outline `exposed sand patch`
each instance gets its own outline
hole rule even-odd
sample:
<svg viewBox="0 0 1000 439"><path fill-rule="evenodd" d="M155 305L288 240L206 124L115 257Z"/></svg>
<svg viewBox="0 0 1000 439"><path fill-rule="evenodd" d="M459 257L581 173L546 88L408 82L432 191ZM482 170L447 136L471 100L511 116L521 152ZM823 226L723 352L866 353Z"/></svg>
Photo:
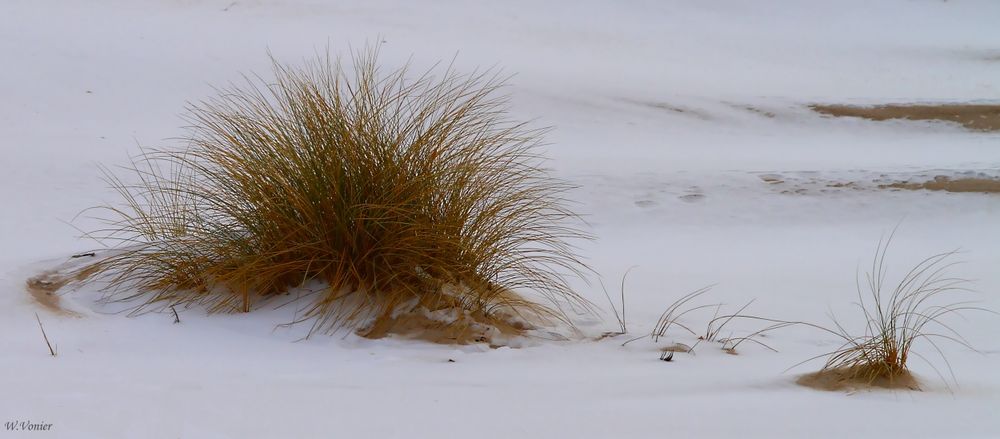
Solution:
<svg viewBox="0 0 1000 439"><path fill-rule="evenodd" d="M674 343L674 344L662 347L660 349L661 352L674 352L687 353L692 351L692 347L682 343Z"/></svg>
<svg viewBox="0 0 1000 439"><path fill-rule="evenodd" d="M689 202L696 202L705 199L705 195L700 193L691 193L693 194L688 194L677 197L682 201Z"/></svg>
<svg viewBox="0 0 1000 439"><path fill-rule="evenodd" d="M1000 193L1000 179L980 178L959 178L955 179L945 176L937 176L933 180L922 182L912 182L908 181L879 185L880 189L895 189L918 190L922 189L935 191L958 192L989 193Z"/></svg>
<svg viewBox="0 0 1000 439"><path fill-rule="evenodd" d="M416 339L441 344L454 344L463 345L485 343L494 348L507 345L510 338L523 336L529 327L522 323L509 321L493 316L486 316L479 312L471 313L455 308L430 311L425 308L418 309L396 316L377 319L371 326L359 332L360 336L375 339L391 336L397 336L408 339Z"/></svg>
<svg viewBox="0 0 1000 439"><path fill-rule="evenodd" d="M47 270L26 280L25 286L28 293L43 307L53 312L64 315L79 316L76 312L67 310L61 306L61 299L58 291L71 282L85 280L97 271L97 266L93 264L82 269L68 272L57 269ZM92 253L85 256L93 256Z"/></svg>
<svg viewBox="0 0 1000 439"><path fill-rule="evenodd" d="M739 111L751 113L756 116L763 117L769 119L774 119L778 117L778 115L773 109L769 109L757 106L739 103L723 101L722 103L731 108Z"/></svg>
<svg viewBox="0 0 1000 439"><path fill-rule="evenodd" d="M448 284L441 287L442 296L415 299L409 303L398 305L393 312L379 316L367 326L358 329L357 334L365 337L375 339L391 336L428 341L439 344L465 345L472 344L487 344L491 347L509 346L511 340L525 335L528 330L536 329L533 322L529 322L526 318L542 318L541 314L531 315L535 310L530 303L512 291L506 290L496 291L498 303L489 311L478 310L472 311L463 306L462 295L467 286ZM518 309L530 314L525 317Z"/></svg>
<svg viewBox="0 0 1000 439"><path fill-rule="evenodd" d="M628 103L679 115L687 116L707 121L712 119L709 115L701 111L694 109L675 105L666 102L646 101L639 101L627 99L622 100Z"/></svg>
<svg viewBox="0 0 1000 439"><path fill-rule="evenodd" d="M744 106L740 108L745 110L767 118L773 119L777 117L776 113L752 106Z"/></svg>
<svg viewBox="0 0 1000 439"><path fill-rule="evenodd" d="M853 369L847 368L838 368L836 369L827 369L801 376L796 380L797 384L817 390L830 391L849 391L879 388L884 389L895 389L920 390L919 383L913 375L906 371L892 377L879 377L874 380L860 379Z"/></svg>
<svg viewBox="0 0 1000 439"><path fill-rule="evenodd" d="M27 290L35 300L45 308L58 313L65 312L60 305L60 297L55 293L69 282L69 279L55 272L45 272L26 280L26 287Z"/></svg>
<svg viewBox="0 0 1000 439"><path fill-rule="evenodd" d="M769 184L780 184L784 183L783 177L778 174L764 174L759 176L762 181Z"/></svg>
<svg viewBox="0 0 1000 439"><path fill-rule="evenodd" d="M809 195L834 194L850 192L907 191L925 190L945 192L981 194L989 196L1000 193L1000 172L994 169L966 170L937 170L914 172L879 173L868 171L852 171L821 175L804 171L799 172L762 174L754 172L755 177L774 192L786 195Z"/></svg>
<svg viewBox="0 0 1000 439"><path fill-rule="evenodd" d="M833 188L853 188L857 187L857 183L855 182L837 182L835 183L831 183L826 185L826 187Z"/></svg>
<svg viewBox="0 0 1000 439"><path fill-rule="evenodd" d="M960 104L927 105L913 104L896 104L872 106L826 105L815 104L808 107L819 113L836 117L858 117L876 121L882 121L892 119L921 120L935 120L959 123L967 129L981 131L1000 131L1000 105Z"/></svg>

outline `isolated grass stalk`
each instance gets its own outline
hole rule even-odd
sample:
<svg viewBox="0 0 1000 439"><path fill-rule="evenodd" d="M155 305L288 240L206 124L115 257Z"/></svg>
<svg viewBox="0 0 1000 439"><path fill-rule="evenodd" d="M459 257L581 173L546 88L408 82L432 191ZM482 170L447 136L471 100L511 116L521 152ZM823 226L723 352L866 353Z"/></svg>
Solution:
<svg viewBox="0 0 1000 439"><path fill-rule="evenodd" d="M56 351L53 347L48 338L41 321L37 313L35 312L36 320L43 335L43 338L47 346L51 356L55 357L57 355Z"/></svg>
<svg viewBox="0 0 1000 439"><path fill-rule="evenodd" d="M327 286L307 307L302 318L314 320L313 330L329 331L388 316L401 307L460 308L486 317L501 313L566 320L559 304L591 306L567 286L567 276L581 276L587 269L573 254L572 240L589 237L574 226L577 218L563 197L570 186L549 176L538 150L542 132L507 118L507 98L499 94L504 79L489 71L460 76L449 68L438 78L429 72L414 77L406 67L388 72L379 69L377 49L353 54L351 68L323 56L301 68L274 64L275 83L250 79L190 108L188 146L178 150L148 150L132 162L129 181L108 171L105 176L122 197L124 203L98 208L107 227L90 234L103 241L112 241L118 250L94 265L108 285L107 300L142 300L137 311L151 305L203 304L211 311L250 311L259 301L316 280Z"/></svg>
<svg viewBox="0 0 1000 439"><path fill-rule="evenodd" d="M602 281L601 282L602 289L608 301L615 318L618 324L619 330L617 333L606 333L605 336L612 335L624 335L628 333L626 315L625 288L626 279L628 275L634 267L630 267L623 275L620 285L620 304L621 310L618 309Z"/></svg>

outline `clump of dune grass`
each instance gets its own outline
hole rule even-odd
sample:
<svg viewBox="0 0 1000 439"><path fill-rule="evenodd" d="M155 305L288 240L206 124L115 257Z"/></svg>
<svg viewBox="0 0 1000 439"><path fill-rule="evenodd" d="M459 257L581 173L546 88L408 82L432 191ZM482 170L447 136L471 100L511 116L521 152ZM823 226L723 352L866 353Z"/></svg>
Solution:
<svg viewBox="0 0 1000 439"><path fill-rule="evenodd" d="M507 118L507 98L500 93L505 81L493 71L461 75L449 67L436 77L432 71L414 76L407 67L388 71L379 68L377 48L353 54L348 64L324 55L300 68L274 63L274 82L255 79L219 91L216 97L191 105L186 117L190 125L185 148L146 150L125 169L128 179L106 170L107 178L124 202L97 208L105 227L90 234L117 249L90 268L106 283L106 300L139 300L135 310L197 303L214 312L250 311L269 298L318 281L324 288L307 299L300 321L313 321L312 332L352 327L362 333L376 325L383 334L402 313L458 310L450 319L439 319L442 325L511 321L520 329L535 321L567 320L562 306L590 308L588 303L568 286L567 277L583 275L588 269L574 255L572 241L587 238L564 196L571 186L550 176L539 153L542 131Z"/></svg>
<svg viewBox="0 0 1000 439"><path fill-rule="evenodd" d="M858 387L919 388L917 379L911 374L909 366L913 357L923 360L944 380L941 370L932 360L913 349L918 342L930 346L950 373L951 369L944 351L938 346L941 341L952 342L973 350L967 341L946 322L948 317L954 317L965 311L986 311L967 302L950 299L956 293L967 291L967 280L950 276L947 272L957 263L952 260L955 252L946 252L931 256L918 263L903 276L894 287L887 284L886 254L892 238L891 234L888 239L879 241L870 270L864 274L864 282L858 277L858 309L863 313L865 324L863 332L851 332L834 317L834 329L823 329L840 337L844 342L839 348L828 354L826 363L820 372L801 376L799 384L829 390L848 389Z"/></svg>

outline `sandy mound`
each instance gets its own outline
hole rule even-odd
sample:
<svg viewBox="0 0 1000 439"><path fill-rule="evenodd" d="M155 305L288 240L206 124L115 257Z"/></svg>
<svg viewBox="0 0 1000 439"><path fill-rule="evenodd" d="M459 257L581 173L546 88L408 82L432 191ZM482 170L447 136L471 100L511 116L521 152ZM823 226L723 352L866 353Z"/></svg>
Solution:
<svg viewBox="0 0 1000 439"><path fill-rule="evenodd" d="M448 308L432 311L422 307L402 314L377 319L372 325L357 332L360 336L375 339L391 336L395 336L407 339L416 339L441 344L454 344L463 345L483 343L494 347L507 346L510 339L523 336L527 330L532 329L529 325L513 319L505 319L499 316L486 316L479 312L470 312L456 308Z"/></svg>
<svg viewBox="0 0 1000 439"><path fill-rule="evenodd" d="M923 189L936 191L957 192L992 193L1000 193L1000 180L987 178L962 178L954 179L944 176L937 176L933 180L922 182L910 182L908 181L882 185L878 186L883 189L897 189L918 190Z"/></svg>
<svg viewBox="0 0 1000 439"><path fill-rule="evenodd" d="M837 368L835 369L826 369L816 372L800 376L796 381L797 384L817 390L830 391L848 391L880 388L885 389L895 389L920 390L919 384L916 378L906 370L892 377L879 377L873 380L863 378L852 368Z"/></svg>
<svg viewBox="0 0 1000 439"><path fill-rule="evenodd" d="M487 344L492 347L510 346L513 339L523 336L543 322L533 318L529 320L515 311L512 306L500 306L488 315L482 312L473 312L462 307L455 290L460 287L447 286L444 297L432 303L413 302L402 305L392 314L374 319L370 324L358 330L358 335L373 339L392 337L423 340L441 344ZM50 311L63 315L74 316L80 315L62 307L59 290L72 283L86 279L99 271L95 263L78 270L71 262L54 269L47 270L26 280L26 289L39 304ZM528 303L512 292L505 292L501 295L510 302Z"/></svg>
<svg viewBox="0 0 1000 439"><path fill-rule="evenodd" d="M499 300L488 312L481 310L471 310L464 306L462 292L467 286L447 284L441 287L442 296L427 296L398 305L392 312L375 318L370 324L357 330L357 335L374 339L389 337L423 340L435 343L457 345L486 344L494 348L519 344L513 341L545 323L542 308L536 308L517 294L508 290L498 292Z"/></svg>
<svg viewBox="0 0 1000 439"><path fill-rule="evenodd" d="M660 348L660 352L672 352L687 353L692 351L692 347L682 343L674 343L674 344Z"/></svg>
<svg viewBox="0 0 1000 439"><path fill-rule="evenodd" d="M956 122L968 129L982 131L1000 131L1000 105L949 104L943 105L921 105L893 104L891 105L869 106L827 105L810 105L811 109L819 113L839 117L858 117L876 121L882 121L892 119L923 120L934 120Z"/></svg>

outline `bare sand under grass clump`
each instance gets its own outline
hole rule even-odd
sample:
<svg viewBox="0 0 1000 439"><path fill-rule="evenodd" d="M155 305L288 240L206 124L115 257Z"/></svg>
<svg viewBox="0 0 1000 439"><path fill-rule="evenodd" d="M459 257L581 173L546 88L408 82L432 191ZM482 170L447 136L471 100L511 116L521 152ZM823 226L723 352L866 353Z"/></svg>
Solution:
<svg viewBox="0 0 1000 439"><path fill-rule="evenodd" d="M301 308L298 321L312 321L312 332L351 328L368 337L403 334L445 343L484 341L496 335L522 334L527 326L515 322L568 322L564 306L583 312L591 305L568 286L567 277L584 275L587 268L574 256L572 241L588 238L563 196L571 187L549 175L539 150L542 132L507 118L507 98L499 94L504 81L492 72L460 75L447 68L439 77L429 73L414 75L406 68L389 71L379 68L377 49L353 55L349 65L323 57L300 68L275 64L273 83L258 79L220 91L216 97L190 106L187 148L147 150L127 168L128 181L108 171L107 177L124 203L96 208L107 227L90 235L115 245L116 251L83 269L94 272L85 281L103 280L108 301L138 300L136 311L196 302L212 312L247 312L296 287L319 281L325 288Z"/></svg>
<svg viewBox="0 0 1000 439"><path fill-rule="evenodd" d="M84 281L97 271L97 267L91 266L86 268L67 273L56 269L44 271L26 280L25 289L34 300L45 309L58 314L78 317L78 313L63 308L59 291L69 283Z"/></svg>
<svg viewBox="0 0 1000 439"><path fill-rule="evenodd" d="M893 104L869 106L835 105L814 104L808 107L819 113L836 117L857 117L875 121L882 121L894 119L917 120L932 120L952 122L960 124L967 129L979 131L1000 131L1000 105L967 104Z"/></svg>
<svg viewBox="0 0 1000 439"><path fill-rule="evenodd" d="M863 370L857 367L853 368L837 368L827 369L803 375L796 379L796 383L803 386L818 390L831 391L847 391L871 389L875 388L895 390L920 390L919 380L907 370L901 370L894 373L883 373L877 370Z"/></svg>
<svg viewBox="0 0 1000 439"><path fill-rule="evenodd" d="M925 190L965 193L1000 193L1000 179L984 178L952 178L945 176L937 176L934 179L922 182L914 182L906 181L880 185L879 188L886 189Z"/></svg>
<svg viewBox="0 0 1000 439"><path fill-rule="evenodd" d="M523 336L527 330L533 328L518 321L505 319L502 315L487 315L480 311L472 312L454 307L431 311L424 308L379 320L369 327L359 332L362 336L375 339L391 336L428 341L434 343L464 345L482 343L488 344L492 347L505 346L511 338Z"/></svg>
<svg viewBox="0 0 1000 439"><path fill-rule="evenodd" d="M72 280L55 272L44 272L27 279L25 286L27 291L43 308L58 313L66 313L60 304L60 296L56 293Z"/></svg>

